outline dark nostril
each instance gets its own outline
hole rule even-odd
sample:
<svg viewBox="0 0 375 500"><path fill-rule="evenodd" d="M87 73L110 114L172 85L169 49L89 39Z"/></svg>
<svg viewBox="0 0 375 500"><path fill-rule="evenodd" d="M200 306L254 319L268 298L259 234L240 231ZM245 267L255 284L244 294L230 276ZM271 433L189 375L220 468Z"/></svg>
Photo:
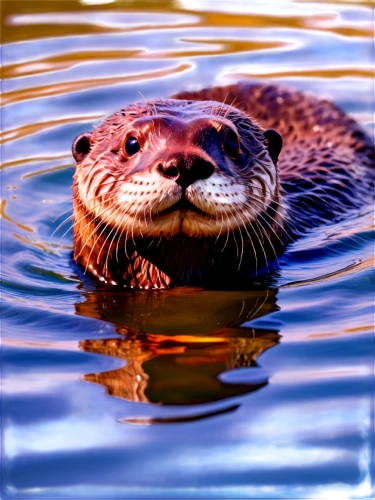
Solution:
<svg viewBox="0 0 375 500"><path fill-rule="evenodd" d="M203 160L204 161L198 161L193 164L192 169L193 170L192 174L192 178L194 178L197 180L203 180L209 178L214 172L214 168L212 164L208 162Z"/></svg>
<svg viewBox="0 0 375 500"><path fill-rule="evenodd" d="M175 180L178 178L180 173L178 168L175 166L168 166L164 167L161 163L158 167L158 170L164 177Z"/></svg>

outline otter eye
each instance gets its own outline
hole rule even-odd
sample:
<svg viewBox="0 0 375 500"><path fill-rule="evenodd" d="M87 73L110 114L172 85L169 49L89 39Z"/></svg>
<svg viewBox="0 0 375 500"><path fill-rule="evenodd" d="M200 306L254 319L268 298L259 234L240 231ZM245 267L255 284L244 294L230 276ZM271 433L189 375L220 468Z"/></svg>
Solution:
<svg viewBox="0 0 375 500"><path fill-rule="evenodd" d="M230 158L235 159L238 157L239 153L239 142L236 136L231 134L232 135L228 136L224 139L223 146L225 152Z"/></svg>
<svg viewBox="0 0 375 500"><path fill-rule="evenodd" d="M132 156L136 154L140 149L140 145L138 141L135 137L129 137L126 142L124 147L125 151L128 156Z"/></svg>

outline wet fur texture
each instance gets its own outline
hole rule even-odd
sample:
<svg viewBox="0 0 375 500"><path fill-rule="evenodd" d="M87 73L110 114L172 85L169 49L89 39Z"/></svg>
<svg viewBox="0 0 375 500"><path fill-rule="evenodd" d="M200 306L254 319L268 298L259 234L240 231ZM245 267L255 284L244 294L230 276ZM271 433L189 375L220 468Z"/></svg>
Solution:
<svg viewBox="0 0 375 500"><path fill-rule="evenodd" d="M358 210L372 195L374 150L372 142L356 122L329 102L284 87L245 83L226 87L180 93L172 99L149 101L130 105L108 118L89 136L90 150L78 160L74 183L74 256L87 272L106 283L122 287L143 288L164 288L182 284L221 285L264 272L284 249L288 242L314 227L337 221ZM181 187L175 181L160 175L160 165L170 161L166 154L173 156L173 163L182 154L185 167L192 170L196 159L213 165L213 174ZM233 160L219 147L222 130L239 135L240 154ZM124 154L124 139L140 129L141 152L128 159ZM265 129L275 129L283 138L283 148L278 159L274 157ZM196 207L197 211L172 209L182 196Z"/></svg>

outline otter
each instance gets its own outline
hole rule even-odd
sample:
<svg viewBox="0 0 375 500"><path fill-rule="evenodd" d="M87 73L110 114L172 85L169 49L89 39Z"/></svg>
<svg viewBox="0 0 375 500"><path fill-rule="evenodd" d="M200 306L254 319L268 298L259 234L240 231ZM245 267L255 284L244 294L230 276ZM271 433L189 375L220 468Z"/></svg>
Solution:
<svg viewBox="0 0 375 500"><path fill-rule="evenodd" d="M108 118L92 132L78 135L71 150L77 163L74 179L74 258L89 274L105 284L134 289L162 289L179 285L224 286L262 275L277 265L277 259L291 241L317 226L338 221L361 208L372 194L374 151L372 141L355 121L330 102L281 86L245 82L233 85L180 93L169 99L144 100L127 106Z"/></svg>

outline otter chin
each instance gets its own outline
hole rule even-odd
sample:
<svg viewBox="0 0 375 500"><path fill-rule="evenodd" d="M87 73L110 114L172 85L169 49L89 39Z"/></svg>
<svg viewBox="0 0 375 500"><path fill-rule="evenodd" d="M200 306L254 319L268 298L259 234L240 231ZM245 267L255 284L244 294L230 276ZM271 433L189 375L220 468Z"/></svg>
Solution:
<svg viewBox="0 0 375 500"><path fill-rule="evenodd" d="M131 288L165 288L178 285L220 286L264 273L272 266L289 241L315 225L330 221L359 206L359 197L369 190L372 144L356 123L331 104L294 91L272 86L241 84L181 94L175 98L144 101L129 105L108 118L92 132L82 134L73 142L73 155L77 163L74 179L74 257L87 273L104 283ZM355 196L346 196L352 184L357 186ZM355 161L357 168L345 168ZM238 104L225 104L237 100Z"/></svg>

